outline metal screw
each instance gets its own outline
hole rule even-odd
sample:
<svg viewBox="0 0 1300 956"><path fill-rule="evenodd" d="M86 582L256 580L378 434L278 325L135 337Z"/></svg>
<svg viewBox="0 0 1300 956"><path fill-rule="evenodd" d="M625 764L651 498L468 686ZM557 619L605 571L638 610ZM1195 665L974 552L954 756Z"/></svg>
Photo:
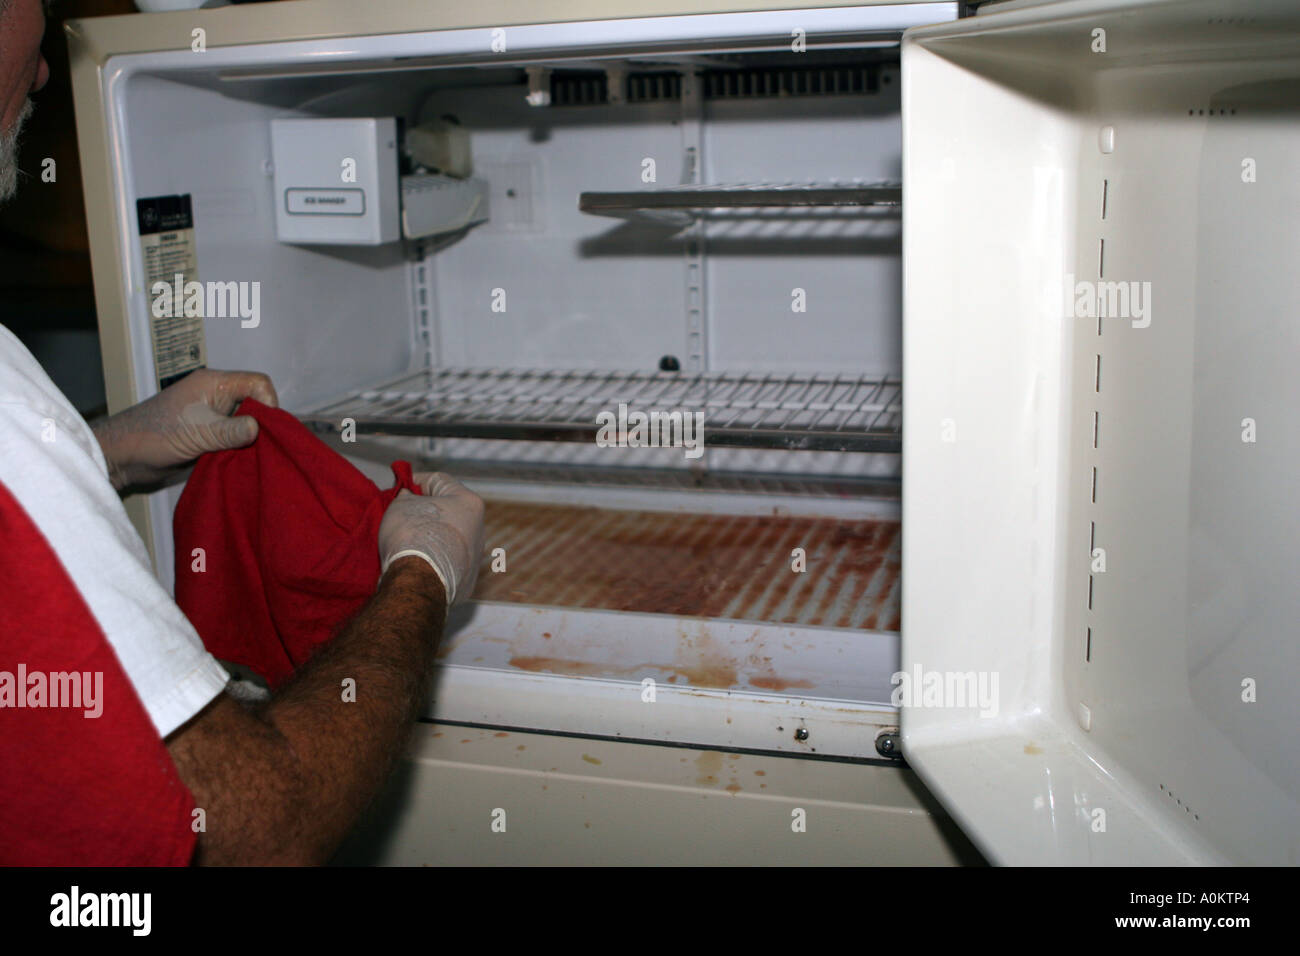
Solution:
<svg viewBox="0 0 1300 956"><path fill-rule="evenodd" d="M880 732L875 739L875 746L878 753L885 758L897 759L902 757L902 749L897 728L889 728Z"/></svg>
<svg viewBox="0 0 1300 956"><path fill-rule="evenodd" d="M797 741L806 741L809 737L809 732L805 727L801 727L796 730L794 736Z"/></svg>

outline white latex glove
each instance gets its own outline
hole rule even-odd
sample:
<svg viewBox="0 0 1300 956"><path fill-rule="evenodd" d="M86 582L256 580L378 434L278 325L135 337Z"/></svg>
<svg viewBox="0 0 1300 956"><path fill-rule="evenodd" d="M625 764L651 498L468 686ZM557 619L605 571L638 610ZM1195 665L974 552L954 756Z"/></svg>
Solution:
<svg viewBox="0 0 1300 956"><path fill-rule="evenodd" d="M458 598L467 599L474 589L484 544L484 501L446 473L417 473L412 476L423 492L417 496L403 489L386 510L379 529L378 539L382 573L396 559L405 556L417 556L428 562L443 582L449 608Z"/></svg>
<svg viewBox="0 0 1300 956"><path fill-rule="evenodd" d="M279 404L275 390L268 376L254 372L234 372L199 369L145 401L94 424L93 429L107 461L111 481L119 491L127 487L146 486L163 480L169 473L190 463L204 453L242 447L252 443L259 432L255 418L230 415L244 398L252 397L273 408Z"/></svg>

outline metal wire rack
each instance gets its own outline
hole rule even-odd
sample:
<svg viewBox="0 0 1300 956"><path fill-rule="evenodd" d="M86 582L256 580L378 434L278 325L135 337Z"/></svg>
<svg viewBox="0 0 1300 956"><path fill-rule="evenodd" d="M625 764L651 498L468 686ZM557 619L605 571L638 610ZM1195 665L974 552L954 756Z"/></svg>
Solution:
<svg viewBox="0 0 1300 956"><path fill-rule="evenodd" d="M674 223L685 223L701 217L748 215L773 211L787 217L823 214L829 212L856 214L902 206L902 186L896 182L854 182L817 183L767 183L720 185L684 185L652 190L609 192L582 192L579 197L579 210L585 213L622 218L635 218Z"/></svg>
<svg viewBox="0 0 1300 956"><path fill-rule="evenodd" d="M300 414L305 424L321 432L339 431L349 418L359 433L525 440L595 441L600 428L596 415L606 412L618 419L621 404L627 413L703 414L703 445L868 452L901 451L901 379L833 374L677 373L588 370L539 370L437 368L416 371L371 387L354 390Z"/></svg>

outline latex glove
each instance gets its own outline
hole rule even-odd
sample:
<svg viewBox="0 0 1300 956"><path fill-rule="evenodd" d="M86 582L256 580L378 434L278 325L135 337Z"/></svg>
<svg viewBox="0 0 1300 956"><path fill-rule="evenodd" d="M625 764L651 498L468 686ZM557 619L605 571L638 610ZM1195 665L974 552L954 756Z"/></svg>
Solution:
<svg viewBox="0 0 1300 956"><path fill-rule="evenodd" d="M251 397L269 406L278 407L278 398L269 377L261 373L199 369L149 399L95 424L93 429L108 464L110 480L118 490L157 483L206 452L243 447L255 441L258 430L257 421L249 416L229 417L244 398Z"/></svg>
<svg viewBox="0 0 1300 956"><path fill-rule="evenodd" d="M391 502L381 522L378 539L382 571L400 556L417 556L428 562L443 582L449 607L458 599L467 599L474 589L484 544L484 501L446 473L417 473L412 476L423 492L418 496L404 490Z"/></svg>

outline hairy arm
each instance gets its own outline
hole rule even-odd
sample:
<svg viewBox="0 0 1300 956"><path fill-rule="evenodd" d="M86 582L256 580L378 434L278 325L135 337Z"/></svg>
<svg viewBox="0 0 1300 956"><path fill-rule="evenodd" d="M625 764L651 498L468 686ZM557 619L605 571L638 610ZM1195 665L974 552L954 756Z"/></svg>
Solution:
<svg viewBox="0 0 1300 956"><path fill-rule="evenodd" d="M318 864L326 862L385 781L426 692L431 666L446 614L445 587L428 563L415 556L394 560L369 604L270 700L251 709L224 694L166 739L168 748L181 777L206 815L206 831L199 834L194 862L202 864ZM355 702L343 701L343 680L355 679Z"/></svg>

